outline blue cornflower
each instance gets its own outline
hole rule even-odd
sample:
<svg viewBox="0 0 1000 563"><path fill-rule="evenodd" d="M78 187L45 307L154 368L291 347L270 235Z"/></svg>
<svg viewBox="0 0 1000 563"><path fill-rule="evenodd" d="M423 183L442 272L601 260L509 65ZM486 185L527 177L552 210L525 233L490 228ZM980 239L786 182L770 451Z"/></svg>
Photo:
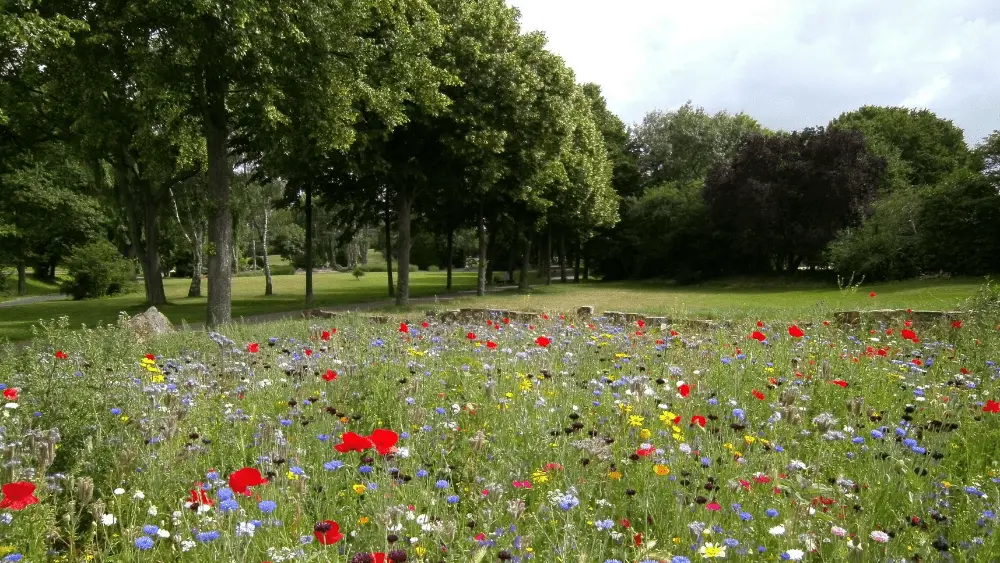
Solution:
<svg viewBox="0 0 1000 563"><path fill-rule="evenodd" d="M142 529L144 534L152 536L157 534L159 531L159 527L154 525L145 525Z"/></svg>
<svg viewBox="0 0 1000 563"><path fill-rule="evenodd" d="M217 498L221 501L228 500L232 499L234 494L232 490L227 487L222 487L224 488L219 489L216 493Z"/></svg>
<svg viewBox="0 0 1000 563"><path fill-rule="evenodd" d="M210 531L208 532L203 532L196 534L195 538L198 542L205 543L211 542L217 540L220 536L219 532L215 531Z"/></svg>
<svg viewBox="0 0 1000 563"><path fill-rule="evenodd" d="M444 480L439 480L435 483L435 487L439 489L444 489L449 487L449 485L448 481Z"/></svg>
<svg viewBox="0 0 1000 563"><path fill-rule="evenodd" d="M737 540L733 538L728 538L724 540L725 545L731 548L736 548L739 544L738 540Z"/></svg>
<svg viewBox="0 0 1000 563"><path fill-rule="evenodd" d="M120 408L115 407L110 410L110 413L115 416L117 416L121 415L122 411Z"/></svg>
<svg viewBox="0 0 1000 563"><path fill-rule="evenodd" d="M342 461L338 460L335 460L324 463L324 469L331 471L336 470L340 468L344 465Z"/></svg>
<svg viewBox="0 0 1000 563"><path fill-rule="evenodd" d="M327 434L321 434L317 436L318 440L322 442L327 442L330 438L331 437Z"/></svg>
<svg viewBox="0 0 1000 563"><path fill-rule="evenodd" d="M410 435L409 433L404 431L399 434L399 438L402 439L407 439L411 436Z"/></svg>
<svg viewBox="0 0 1000 563"><path fill-rule="evenodd" d="M882 439L884 435L880 430L872 430L870 434L872 438L877 439Z"/></svg>
<svg viewBox="0 0 1000 563"><path fill-rule="evenodd" d="M690 559L684 556L674 556L670 559L671 563L691 563Z"/></svg>
<svg viewBox="0 0 1000 563"><path fill-rule="evenodd" d="M737 408L732 411L732 415L737 419L741 421L745 419L745 413L743 409L741 409Z"/></svg>
<svg viewBox="0 0 1000 563"><path fill-rule="evenodd" d="M219 507L220 511L224 513L231 512L239 509L239 505L237 501L233 499L228 499L220 502Z"/></svg>
<svg viewBox="0 0 1000 563"><path fill-rule="evenodd" d="M911 448L918 445L918 441L912 438L908 438L902 441L905 447Z"/></svg>
<svg viewBox="0 0 1000 563"><path fill-rule="evenodd" d="M446 499L449 504L455 504L459 502L459 496L455 495L451 495Z"/></svg>
<svg viewBox="0 0 1000 563"><path fill-rule="evenodd" d="M280 421L280 425L286 427L293 425L293 421L288 419L281 419Z"/></svg>
<svg viewBox="0 0 1000 563"><path fill-rule="evenodd" d="M596 526L598 530L606 530L610 529L614 526L614 522L610 519L606 519L604 520L599 520L595 522L595 526Z"/></svg>
<svg viewBox="0 0 1000 563"><path fill-rule="evenodd" d="M218 472L213 470L214 471L209 471L207 474L207 478L210 480L215 480L219 479L219 474Z"/></svg>
<svg viewBox="0 0 1000 563"><path fill-rule="evenodd" d="M367 465L363 465L358 468L360 473L365 474L371 473L373 471L373 467Z"/></svg>
<svg viewBox="0 0 1000 563"><path fill-rule="evenodd" d="M288 470L292 473L299 476L305 475L305 471L300 467L296 466L293 466Z"/></svg>
<svg viewBox="0 0 1000 563"><path fill-rule="evenodd" d="M855 436L857 437L852 438L852 443L856 444L860 444L864 443L864 438L859 436Z"/></svg>
<svg viewBox="0 0 1000 563"><path fill-rule="evenodd" d="M151 549L154 545L154 540L147 536L141 536L135 540L134 544L136 548L143 551Z"/></svg>
<svg viewBox="0 0 1000 563"><path fill-rule="evenodd" d="M261 511L266 514L272 513L277 507L276 502L269 500L264 500L259 503L258 506Z"/></svg>
<svg viewBox="0 0 1000 563"><path fill-rule="evenodd" d="M446 410L442 407L437 407L435 410L437 414L443 415L446 414Z"/></svg>
<svg viewBox="0 0 1000 563"><path fill-rule="evenodd" d="M11 553L4 557L2 561L7 562L17 562L23 560L23 555L20 553Z"/></svg>
<svg viewBox="0 0 1000 563"><path fill-rule="evenodd" d="M711 459L707 457L702 457L700 461L703 466L707 467L711 465Z"/></svg>
<svg viewBox="0 0 1000 563"><path fill-rule="evenodd" d="M739 518L744 521L750 521L754 518L753 517L749 512L739 512Z"/></svg>
<svg viewBox="0 0 1000 563"><path fill-rule="evenodd" d="M766 510L765 514L769 517L773 518L778 516L779 514L778 510L771 508L770 508Z"/></svg>
<svg viewBox="0 0 1000 563"><path fill-rule="evenodd" d="M428 476L429 472L425 469L421 469L416 472L416 477L422 478Z"/></svg>

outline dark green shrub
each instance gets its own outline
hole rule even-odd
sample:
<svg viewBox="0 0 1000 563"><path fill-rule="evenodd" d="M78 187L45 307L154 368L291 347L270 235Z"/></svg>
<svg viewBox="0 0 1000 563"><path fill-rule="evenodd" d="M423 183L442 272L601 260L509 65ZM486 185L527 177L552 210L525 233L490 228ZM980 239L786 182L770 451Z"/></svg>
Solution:
<svg viewBox="0 0 1000 563"><path fill-rule="evenodd" d="M106 240L100 240L75 249L66 261L69 279L62 286L61 291L78 300L128 292L132 289L134 277L134 264L123 257L113 245Z"/></svg>

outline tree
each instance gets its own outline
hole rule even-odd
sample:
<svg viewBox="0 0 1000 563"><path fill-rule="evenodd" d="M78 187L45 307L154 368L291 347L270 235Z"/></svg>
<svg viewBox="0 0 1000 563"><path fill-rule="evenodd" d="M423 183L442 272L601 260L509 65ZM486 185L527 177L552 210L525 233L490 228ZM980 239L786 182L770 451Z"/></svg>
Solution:
<svg viewBox="0 0 1000 563"><path fill-rule="evenodd" d="M888 189L897 189L900 185L925 186L935 185L954 172L970 165L970 152L965 142L963 131L950 121L939 117L929 110L899 107L863 106L857 110L846 112L830 122L829 127L856 130L863 133L872 152L886 159L889 167L889 173L886 178Z"/></svg>
<svg viewBox="0 0 1000 563"><path fill-rule="evenodd" d="M731 271L794 271L805 261L815 262L840 230L859 221L873 199L885 172L885 161L868 152L863 135L855 131L818 128L774 136L753 133L742 142L733 162L715 167L706 179L704 193L711 221L717 231L725 234L732 260L728 266Z"/></svg>
<svg viewBox="0 0 1000 563"><path fill-rule="evenodd" d="M703 179L711 169L721 163L728 162L737 151L740 141L749 134L762 131L757 121L745 114L731 115L723 111L710 116L702 107L696 107L689 101L677 109L669 112L654 111L647 114L634 132L639 151L638 168L645 186L654 186L673 181L684 182Z"/></svg>

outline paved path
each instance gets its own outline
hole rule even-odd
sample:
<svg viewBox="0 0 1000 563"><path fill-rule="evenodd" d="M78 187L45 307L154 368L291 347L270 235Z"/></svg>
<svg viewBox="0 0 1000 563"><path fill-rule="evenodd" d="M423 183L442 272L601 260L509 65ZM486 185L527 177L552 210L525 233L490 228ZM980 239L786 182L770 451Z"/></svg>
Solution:
<svg viewBox="0 0 1000 563"><path fill-rule="evenodd" d="M59 294L44 294L46 295L41 295L17 298L15 299L0 302L0 308L4 308L41 302L69 300L70 296Z"/></svg>
<svg viewBox="0 0 1000 563"><path fill-rule="evenodd" d="M272 313L233 318L233 323L252 324L277 321L303 319L303 310ZM395 299L384 299L382 300L342 305L328 306L321 306L316 308L324 311L337 312L353 312L364 311L394 305ZM449 301L459 297L472 296L476 295L476 290L467 290L448 293L434 297L424 297L410 298L410 304L433 303L441 301ZM487 289L487 293L493 293L516 290L516 286L503 287ZM186 330L198 331L204 329L204 323L190 323L186 325Z"/></svg>

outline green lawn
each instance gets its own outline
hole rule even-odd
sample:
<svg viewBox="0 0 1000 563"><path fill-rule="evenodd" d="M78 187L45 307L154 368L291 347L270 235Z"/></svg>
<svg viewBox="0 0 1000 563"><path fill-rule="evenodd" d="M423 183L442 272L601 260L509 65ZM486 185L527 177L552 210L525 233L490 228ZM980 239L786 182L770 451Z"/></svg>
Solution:
<svg viewBox="0 0 1000 563"><path fill-rule="evenodd" d="M824 316L838 310L860 310L893 308L921 310L949 310L961 306L986 280L968 279L922 280L863 285L855 291L840 291L836 285L808 282L783 282L779 280L756 280L715 282L690 286L679 286L661 282L623 282L539 285L535 286L527 293L510 293L492 294L482 299L461 298L447 303L449 308L484 307L531 311L568 312L585 305L594 306L597 312L614 311L707 318L777 317L798 318L810 316ZM874 290L876 297L868 296Z"/></svg>
<svg viewBox="0 0 1000 563"><path fill-rule="evenodd" d="M39 280L29 275L26 280L27 290L26 295L20 296L16 294L17 279L15 274L9 281L10 288L7 292L0 293L0 302L8 301L25 297L54 294L59 293L59 280L55 283Z"/></svg>
<svg viewBox="0 0 1000 563"><path fill-rule="evenodd" d="M983 284L984 279L923 280L863 285L855 291L840 291L835 284L811 282L786 282L778 280L734 280L689 286L679 286L662 282L625 282L536 285L527 293L509 292L491 294L484 298L462 297L439 304L422 303L412 306L412 310L472 307L485 307L532 311L569 312L583 305L593 305L599 313L610 310L703 318L733 318L752 317L793 319L829 316L833 311L890 308L911 308L917 310L948 310L960 307ZM30 338L32 323L68 315L72 327L114 322L120 310L133 314L144 310L143 294L135 294L96 300L35 303L0 309L0 337L15 340ZM233 279L233 317L300 310L304 308L304 275L274 277L274 296L263 297L264 280L262 276L238 277ZM370 273L358 280L345 273L315 275L316 306L321 307L387 300L385 273ZM206 298L186 298L189 279L166 279L165 284L169 302L162 310L174 323L204 321ZM415 272L411 272L411 296L416 297L446 294L443 272ZM455 272L454 290L474 289L475 272ZM397 311L394 307L385 306L382 310ZM868 297L873 290L877 297Z"/></svg>
<svg viewBox="0 0 1000 563"><path fill-rule="evenodd" d="M0 309L0 339L23 340L31 337L31 326L39 321L66 316L70 318L70 326L77 328L82 324L89 326L114 322L121 310L133 314L145 310L144 296L142 292L94 300L33 303ZM232 313L234 318L258 314L300 310L304 308L305 275L274 276L274 296L264 297L264 276L233 277ZM387 299L387 282L385 273L370 273L357 280L349 273L329 273L314 275L315 306L332 306ZM202 323L205 317L206 297L187 298L190 279L164 279L169 304L161 309L172 322ZM445 273L413 271L411 275L411 296L416 297L445 294ZM455 290L466 290L475 288L475 273L455 272L453 285ZM207 280L203 280L203 295L207 295Z"/></svg>

